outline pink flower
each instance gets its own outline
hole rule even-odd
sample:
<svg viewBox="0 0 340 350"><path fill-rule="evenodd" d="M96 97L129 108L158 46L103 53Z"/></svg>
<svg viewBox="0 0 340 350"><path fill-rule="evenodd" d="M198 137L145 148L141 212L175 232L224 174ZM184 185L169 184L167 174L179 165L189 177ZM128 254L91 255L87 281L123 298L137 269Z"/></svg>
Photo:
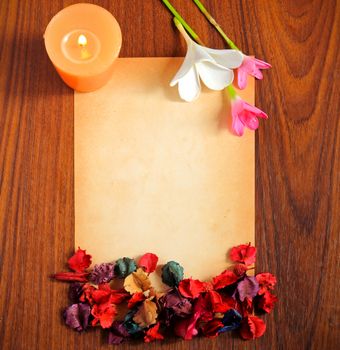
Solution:
<svg viewBox="0 0 340 350"><path fill-rule="evenodd" d="M267 119L268 117L266 113L256 107L249 104L238 97L236 97L232 102L232 127L237 136L242 136L244 132L244 128L247 127L251 130L255 130L259 127L259 122L258 118L262 118Z"/></svg>
<svg viewBox="0 0 340 350"><path fill-rule="evenodd" d="M241 65L237 70L237 84L240 90L241 89L245 89L247 85L247 76L250 75L258 79L263 79L263 77L262 73L259 69L268 69L272 66L268 63L260 60L253 57L248 56L244 56L243 61Z"/></svg>

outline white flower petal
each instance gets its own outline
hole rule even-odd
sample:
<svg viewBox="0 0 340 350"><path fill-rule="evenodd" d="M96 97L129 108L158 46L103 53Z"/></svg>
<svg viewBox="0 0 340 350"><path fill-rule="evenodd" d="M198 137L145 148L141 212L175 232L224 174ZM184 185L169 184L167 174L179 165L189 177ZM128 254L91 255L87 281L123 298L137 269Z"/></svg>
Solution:
<svg viewBox="0 0 340 350"><path fill-rule="evenodd" d="M201 88L198 74L195 67L192 67L185 76L180 79L178 83L178 89L180 97L184 100L188 102L190 102L198 98Z"/></svg>
<svg viewBox="0 0 340 350"><path fill-rule="evenodd" d="M224 67L232 69L238 68L242 63L244 56L240 51L236 50L221 50L206 48L207 53L213 58L216 62Z"/></svg>
<svg viewBox="0 0 340 350"><path fill-rule="evenodd" d="M187 53L181 66L179 70L176 74L175 76L170 83L170 86L173 86L177 84L179 80L183 78L194 65L198 62L209 61L213 63L214 59L206 52L206 48L202 46L197 44L194 42L188 37L187 45L188 43Z"/></svg>
<svg viewBox="0 0 340 350"><path fill-rule="evenodd" d="M234 76L234 74L232 70L210 62L202 62L196 64L197 69L200 77L204 83L207 87L213 90L221 90L232 83Z"/></svg>
<svg viewBox="0 0 340 350"><path fill-rule="evenodd" d="M192 46L189 46L188 49L187 53L181 66L176 74L170 83L170 86L174 86L175 85L186 75L187 75L190 70L194 65L195 64L194 57L195 56L193 50Z"/></svg>

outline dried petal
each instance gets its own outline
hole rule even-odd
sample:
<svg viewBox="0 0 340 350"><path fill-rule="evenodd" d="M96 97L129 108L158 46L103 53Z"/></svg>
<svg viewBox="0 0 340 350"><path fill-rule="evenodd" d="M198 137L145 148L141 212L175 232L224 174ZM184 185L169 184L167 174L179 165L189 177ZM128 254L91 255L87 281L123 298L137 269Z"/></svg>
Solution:
<svg viewBox="0 0 340 350"><path fill-rule="evenodd" d="M81 296L80 297L80 301L84 302L88 302L91 306L94 302L92 296L93 291L97 290L96 289L95 287L88 283L87 283L83 285L83 292Z"/></svg>
<svg viewBox="0 0 340 350"><path fill-rule="evenodd" d="M110 298L111 294L111 289L109 284L107 283L103 283L105 284L100 284L98 287L98 289L94 289L92 292L92 299L94 302L95 303L99 304L108 302Z"/></svg>
<svg viewBox="0 0 340 350"><path fill-rule="evenodd" d="M240 327L241 322L242 320L242 316L234 309L229 309L224 315L222 319L222 322L224 326L219 331L219 333L222 333L228 331L232 331Z"/></svg>
<svg viewBox="0 0 340 350"><path fill-rule="evenodd" d="M183 279L179 284L178 288L181 294L185 297L194 299L198 297L201 293L205 291L205 284L202 282L198 280L194 280L191 278L186 278L188 279Z"/></svg>
<svg viewBox="0 0 340 350"><path fill-rule="evenodd" d="M136 271L137 266L134 260L127 257L123 257L125 258L118 259L116 262L114 269L115 275L119 278L124 278L126 277L133 272Z"/></svg>
<svg viewBox="0 0 340 350"><path fill-rule="evenodd" d="M243 317L248 316L246 315L251 315L253 312L254 307L253 306L253 299L251 299L247 297L245 297L244 301L238 303L238 309Z"/></svg>
<svg viewBox="0 0 340 350"><path fill-rule="evenodd" d="M236 263L238 264L235 264L233 268L233 272L239 277L241 277L247 272L248 268L245 264L241 263Z"/></svg>
<svg viewBox="0 0 340 350"><path fill-rule="evenodd" d="M89 273L81 272L59 272L61 273L57 273L52 276L54 278L57 280L74 282L78 281L79 282L87 282Z"/></svg>
<svg viewBox="0 0 340 350"><path fill-rule="evenodd" d="M136 311L131 311L127 313L124 320L124 326L129 334L132 335L134 335L140 332L141 332L142 328L136 323L135 323L133 319L136 313Z"/></svg>
<svg viewBox="0 0 340 350"><path fill-rule="evenodd" d="M160 299L160 303L162 307L172 311L174 314L180 317L185 317L190 314L191 314L192 310L192 306L191 302L187 299L181 296L179 292L176 289L172 289L174 290L171 290Z"/></svg>
<svg viewBox="0 0 340 350"><path fill-rule="evenodd" d="M183 267L176 262L175 261L171 261L169 262L163 266L162 271L162 281L169 286L172 287L178 286L178 285L183 278L184 272Z"/></svg>
<svg viewBox="0 0 340 350"><path fill-rule="evenodd" d="M124 291L123 289L119 290L115 290L111 288L109 283L103 283L98 286L98 289L94 289L91 296L94 303L100 304L104 303L109 302L113 304L119 304L125 300L129 297L129 294Z"/></svg>
<svg viewBox="0 0 340 350"><path fill-rule="evenodd" d="M116 305L120 304L124 301L128 299L130 296L124 289L120 289L118 290L112 289L111 292L110 298L110 302L116 304Z"/></svg>
<svg viewBox="0 0 340 350"><path fill-rule="evenodd" d="M142 301L144 301L146 298L142 292L140 292L132 295L132 296L128 302L128 308L131 309L135 307L136 305Z"/></svg>
<svg viewBox="0 0 340 350"><path fill-rule="evenodd" d="M223 299L221 295L216 291L209 291L208 293L209 299L210 297L211 308L214 313L224 313L228 310L234 307L235 301L234 299L230 297L226 297Z"/></svg>
<svg viewBox="0 0 340 350"><path fill-rule="evenodd" d="M235 262L243 263L247 265L250 265L254 263L256 259L256 248L249 243L249 244L243 244L232 248L230 252L230 259Z"/></svg>
<svg viewBox="0 0 340 350"><path fill-rule="evenodd" d="M108 342L110 345L117 345L122 343L125 339L129 337L129 334L124 326L124 323L122 322L114 321L110 329L109 335Z"/></svg>
<svg viewBox="0 0 340 350"><path fill-rule="evenodd" d="M164 336L160 333L159 332L160 323L159 322L154 326L152 327L147 330L144 338L144 342L148 343L153 341L156 340L163 340L164 338Z"/></svg>
<svg viewBox="0 0 340 350"><path fill-rule="evenodd" d="M75 283L70 284L69 289L69 293L68 293L70 301L73 303L78 303L80 298L83 293L83 288L84 284L77 282L73 282Z"/></svg>
<svg viewBox="0 0 340 350"><path fill-rule="evenodd" d="M220 320L216 319L214 319L206 323L201 326L201 330L204 336L209 338L213 338L217 336L218 336L220 329L224 328L223 327L223 323Z"/></svg>
<svg viewBox="0 0 340 350"><path fill-rule="evenodd" d="M69 257L68 264L69 268L74 271L80 273L84 272L91 264L91 259L92 259L91 255L87 254L86 255L86 250L81 250L79 247L78 249L74 255L70 258Z"/></svg>
<svg viewBox="0 0 340 350"><path fill-rule="evenodd" d="M200 315L197 311L193 316L187 319L180 320L176 323L174 327L174 331L177 336L181 337L185 340L190 340L195 336L198 334L198 330L196 328L196 324L198 320Z"/></svg>
<svg viewBox="0 0 340 350"><path fill-rule="evenodd" d="M257 294L259 290L259 285L255 277L251 276L245 276L245 278L238 283L237 288L238 294L241 301L244 301L246 297L250 299L253 299Z"/></svg>
<svg viewBox="0 0 340 350"><path fill-rule="evenodd" d="M243 319L241 323L240 334L242 338L248 340L257 338L263 335L266 329L266 326L263 320L256 316L248 316Z"/></svg>
<svg viewBox="0 0 340 350"><path fill-rule="evenodd" d="M144 328L156 323L157 313L157 306L153 301L146 299L143 303L138 309L132 320L137 323L140 327Z"/></svg>
<svg viewBox="0 0 340 350"><path fill-rule="evenodd" d="M147 273L151 273L155 271L157 265L158 259L157 255L156 255L152 253L146 253L141 257L139 261L138 266L143 268Z"/></svg>
<svg viewBox="0 0 340 350"><path fill-rule="evenodd" d="M88 323L90 312L90 306L87 304L81 303L77 303L79 304L74 304L70 306L65 310L64 315L66 325L78 331L82 331L86 329L88 327Z"/></svg>
<svg viewBox="0 0 340 350"><path fill-rule="evenodd" d="M215 289L221 289L234 283L238 280L238 276L232 271L228 270L226 270L219 275L213 278L213 285Z"/></svg>
<svg viewBox="0 0 340 350"><path fill-rule="evenodd" d="M104 263L99 265L95 265L93 270L90 276L90 280L95 284L107 283L111 281L114 277L114 264L112 263Z"/></svg>
<svg viewBox="0 0 340 350"><path fill-rule="evenodd" d="M115 305L114 305L109 302L105 302L107 303L99 304L94 304L93 309L92 307L91 313L94 318L92 321L92 326L94 326L99 322L102 328L110 328L113 322L116 315L117 315L117 311Z"/></svg>
<svg viewBox="0 0 340 350"><path fill-rule="evenodd" d="M258 309L267 313L269 313L273 310L274 306L274 305L278 300L277 296L276 296L272 294L268 291L266 291L258 298L257 303L257 307Z"/></svg>
<svg viewBox="0 0 340 350"><path fill-rule="evenodd" d="M203 294L199 296L195 302L193 312L195 315L196 313L199 315L200 321L205 322L207 322L213 319L214 315L212 308L212 307L209 294L207 293L208 294Z"/></svg>
<svg viewBox="0 0 340 350"><path fill-rule="evenodd" d="M133 272L125 278L124 282L124 286L125 290L131 294L142 292L144 292L150 289L151 287L151 283L147 275L143 270L142 268L138 268L136 272Z"/></svg>
<svg viewBox="0 0 340 350"><path fill-rule="evenodd" d="M256 278L259 284L260 288L258 294L262 294L267 290L273 290L277 282L277 280L275 276L273 274L269 273L262 273L256 275Z"/></svg>

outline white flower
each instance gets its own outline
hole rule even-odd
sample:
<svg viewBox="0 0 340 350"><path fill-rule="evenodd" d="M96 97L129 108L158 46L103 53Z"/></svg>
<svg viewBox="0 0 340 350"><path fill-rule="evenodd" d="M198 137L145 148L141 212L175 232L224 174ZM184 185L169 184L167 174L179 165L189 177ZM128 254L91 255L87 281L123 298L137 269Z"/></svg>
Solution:
<svg viewBox="0 0 340 350"><path fill-rule="evenodd" d="M201 91L200 78L207 87L213 90L222 90L233 82L234 76L233 69L238 68L242 63L243 55L240 51L227 49L223 50L211 49L200 45L192 40L181 25L177 25L187 44L187 53L182 65L177 73L170 83L170 86L174 86L178 83L179 94L182 99L189 102L197 99Z"/></svg>

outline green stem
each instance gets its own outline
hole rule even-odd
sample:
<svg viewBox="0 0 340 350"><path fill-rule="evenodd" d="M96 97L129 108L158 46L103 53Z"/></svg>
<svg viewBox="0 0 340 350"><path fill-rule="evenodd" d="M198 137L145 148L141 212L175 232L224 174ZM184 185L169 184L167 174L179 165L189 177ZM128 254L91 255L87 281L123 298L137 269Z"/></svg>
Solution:
<svg viewBox="0 0 340 350"><path fill-rule="evenodd" d="M199 37L196 33L188 24L183 18L176 10L171 4L168 0L161 0L174 16L182 25L195 41L201 45L204 45L200 38Z"/></svg>
<svg viewBox="0 0 340 350"><path fill-rule="evenodd" d="M193 1L204 15L208 20L216 29L227 43L232 49L238 50L241 51L239 49L229 37L228 37L220 26L208 11L204 6L199 0L193 0Z"/></svg>
<svg viewBox="0 0 340 350"><path fill-rule="evenodd" d="M232 100L236 99L237 95L236 91L232 85L232 84L228 86L226 87L228 88L226 88L228 92L231 99Z"/></svg>

